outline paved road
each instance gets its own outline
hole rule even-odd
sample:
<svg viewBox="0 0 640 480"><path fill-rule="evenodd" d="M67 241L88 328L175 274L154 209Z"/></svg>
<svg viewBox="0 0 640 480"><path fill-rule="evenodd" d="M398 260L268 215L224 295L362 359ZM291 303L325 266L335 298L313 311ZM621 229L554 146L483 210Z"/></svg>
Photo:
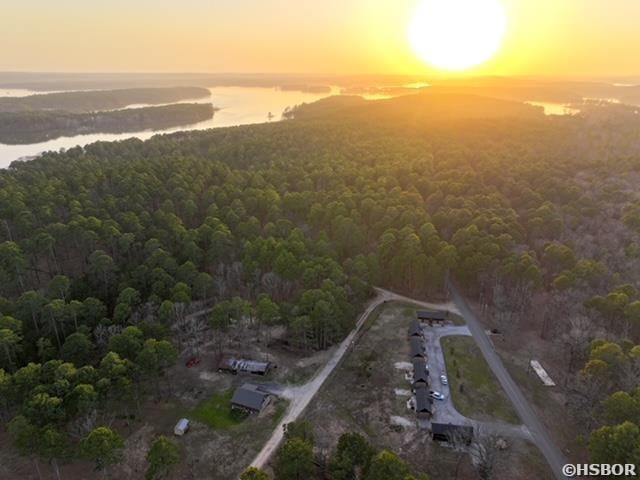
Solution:
<svg viewBox="0 0 640 480"><path fill-rule="evenodd" d="M250 465L261 469L267 463L282 441L284 434L284 425L296 421L300 416L326 380L338 365L355 340L358 333L368 317L375 308L388 299L386 294L378 291L376 296L369 304L358 320L355 327L336 349L332 356L319 373L305 385L299 387L285 388L279 392L285 397L290 399L288 409L268 440Z"/></svg>
<svg viewBox="0 0 640 480"><path fill-rule="evenodd" d="M525 425L518 425L495 421L481 421L469 418L458 412L453 402L449 384L445 386L441 384L440 376L443 372L451 378L453 372L447 372L441 341L443 337L452 336L472 336L468 326L446 326L423 327L427 356L430 369L430 380L435 389L444 394L445 399L441 401L436 400L434 414L430 421L440 423L451 423L459 425L468 425L474 427L477 431L481 430L503 436L521 438L532 440L531 434Z"/></svg>
<svg viewBox="0 0 640 480"><path fill-rule="evenodd" d="M568 462L560 450L554 443L529 403L506 369L478 319L460 292L452 285L451 290L454 301L465 320L477 344L486 360L513 404L521 419L530 432L534 442L538 447L544 456L556 478L561 479L567 478L562 472L562 466Z"/></svg>
<svg viewBox="0 0 640 480"><path fill-rule="evenodd" d="M444 400L434 400L434 411L431 422L440 423L451 423L461 425L472 425L473 421L460 414L454 406L451 395L450 387L441 383L440 374L446 374L452 377L451 372L447 372L445 360L440 341L441 336L454 335L471 335L467 326L437 326L431 327L427 326L423 326L423 330L425 350L429 367L429 374L430 384L432 389L438 391L444 395Z"/></svg>

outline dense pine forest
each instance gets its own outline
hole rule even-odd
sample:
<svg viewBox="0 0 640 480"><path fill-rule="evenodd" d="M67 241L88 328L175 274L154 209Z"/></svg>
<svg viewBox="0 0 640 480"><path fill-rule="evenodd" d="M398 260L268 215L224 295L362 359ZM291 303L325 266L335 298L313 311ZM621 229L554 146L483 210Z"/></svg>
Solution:
<svg viewBox="0 0 640 480"><path fill-rule="evenodd" d="M189 347L195 335L188 314L212 306L209 335L223 337L229 328L242 322L268 336L272 327L285 328L287 343L304 353L324 349L338 342L351 330L374 285L427 298L444 298L448 279L457 281L471 298L486 306L504 334L536 328L551 350L560 348L567 359L562 382L595 463L638 463L640 459L640 273L640 122L636 112L597 106L576 117L545 117L538 107L465 95L417 95L376 102L339 98L293 109L284 122L154 137L148 141L130 140L48 153L0 172L0 416L20 454L54 464L82 455L104 468L114 461L106 444L118 448L119 434L98 425L106 411L125 411L168 386L166 372Z"/></svg>

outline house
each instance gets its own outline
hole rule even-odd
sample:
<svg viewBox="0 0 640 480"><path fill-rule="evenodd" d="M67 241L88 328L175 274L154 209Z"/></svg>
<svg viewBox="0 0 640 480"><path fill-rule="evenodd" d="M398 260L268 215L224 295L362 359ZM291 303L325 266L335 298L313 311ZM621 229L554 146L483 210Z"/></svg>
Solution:
<svg viewBox="0 0 640 480"><path fill-rule="evenodd" d="M181 436L185 434L188 431L189 427L189 420L185 418L181 418L178 422L174 428L174 434L177 436Z"/></svg>
<svg viewBox="0 0 640 480"><path fill-rule="evenodd" d="M413 385L415 389L429 386L429 379L426 367L426 362L421 358L415 358L412 360L413 366Z"/></svg>
<svg viewBox="0 0 640 480"><path fill-rule="evenodd" d="M408 336L411 337L422 337L423 334L422 329L420 323L416 320L415 319L411 321L411 322L408 329Z"/></svg>
<svg viewBox="0 0 640 480"><path fill-rule="evenodd" d="M454 442L462 442L469 446L473 438L473 427L471 426L438 423L431 423L432 437L434 441L445 442L449 443Z"/></svg>
<svg viewBox="0 0 640 480"><path fill-rule="evenodd" d="M431 418L433 411L433 399L429 396L429 392L426 387L416 388L415 399L416 397L416 412L419 418Z"/></svg>
<svg viewBox="0 0 640 480"><path fill-rule="evenodd" d="M443 311L431 311L423 310L417 312L417 317L421 322L425 322L430 325L439 324L443 324L448 318L448 313Z"/></svg>
<svg viewBox="0 0 640 480"><path fill-rule="evenodd" d="M409 344L410 342L410 354L411 358L425 358L426 356L424 351L424 347L423 343L421 339L417 337L410 337Z"/></svg>
<svg viewBox="0 0 640 480"><path fill-rule="evenodd" d="M266 375L273 366L270 362L266 362L256 361L228 356L222 356L218 361L218 370L230 372L234 374L241 373L248 373L256 375Z"/></svg>
<svg viewBox="0 0 640 480"><path fill-rule="evenodd" d="M260 413L269 403L271 399L270 394L258 385L247 383L236 389L231 401L231 405L233 409L239 409L251 413Z"/></svg>

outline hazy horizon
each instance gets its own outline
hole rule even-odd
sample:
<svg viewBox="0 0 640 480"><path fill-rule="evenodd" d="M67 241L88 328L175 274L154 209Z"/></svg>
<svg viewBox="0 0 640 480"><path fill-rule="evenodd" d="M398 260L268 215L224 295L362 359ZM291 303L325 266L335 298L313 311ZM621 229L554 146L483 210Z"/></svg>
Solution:
<svg viewBox="0 0 640 480"><path fill-rule="evenodd" d="M226 1L186 0L179 6L168 0L129 2L118 0L99 5L78 0L66 0L53 5L43 0L32 0L3 7L4 26L0 34L0 42L12 48L6 49L0 62L0 71L68 73L128 72L133 73L231 73L262 72L267 75L288 72L318 75L384 74L443 75L419 60L407 43L407 27L420 0L404 0L391 4L383 0L331 0L311 6L289 0L230 2ZM627 77L640 75L640 58L629 56L628 45L640 44L640 31L635 27L640 14L640 1L618 0L615 6L601 0L567 0L563 2L548 0L503 0L508 19L505 37L500 49L488 62L467 71L467 75L582 77Z"/></svg>

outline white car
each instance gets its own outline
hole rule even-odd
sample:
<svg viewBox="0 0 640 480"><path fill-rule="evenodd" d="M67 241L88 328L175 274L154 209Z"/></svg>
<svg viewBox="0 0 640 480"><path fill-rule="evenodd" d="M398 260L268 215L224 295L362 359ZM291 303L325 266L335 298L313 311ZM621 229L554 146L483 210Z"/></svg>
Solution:
<svg viewBox="0 0 640 480"><path fill-rule="evenodd" d="M435 391L430 391L430 397L435 399L438 400L444 400L444 395L439 392Z"/></svg>
<svg viewBox="0 0 640 480"><path fill-rule="evenodd" d="M441 376L440 374L440 380L443 385L448 385L448 380L446 375L442 374Z"/></svg>

